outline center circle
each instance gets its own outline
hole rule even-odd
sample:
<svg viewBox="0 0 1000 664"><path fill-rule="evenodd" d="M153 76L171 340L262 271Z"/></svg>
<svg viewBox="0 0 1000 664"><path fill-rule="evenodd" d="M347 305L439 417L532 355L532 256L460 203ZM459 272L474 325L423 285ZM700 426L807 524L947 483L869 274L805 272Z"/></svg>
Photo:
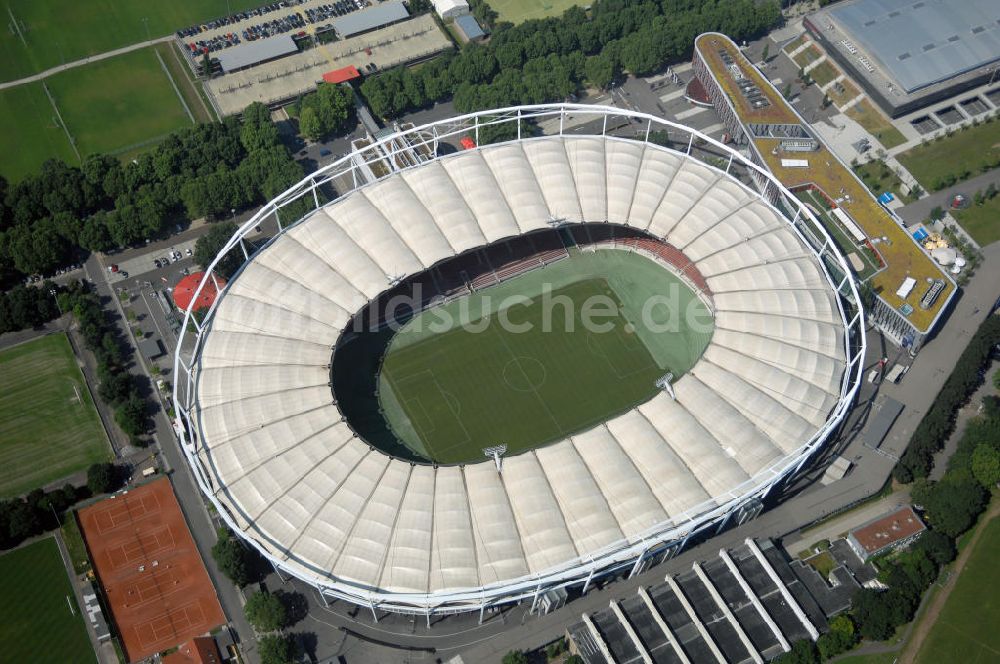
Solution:
<svg viewBox="0 0 1000 664"><path fill-rule="evenodd" d="M506 384L512 389L519 392L531 392L536 390L544 384L547 374L544 365L537 359L525 356L518 356L507 363L503 370L503 377Z"/></svg>

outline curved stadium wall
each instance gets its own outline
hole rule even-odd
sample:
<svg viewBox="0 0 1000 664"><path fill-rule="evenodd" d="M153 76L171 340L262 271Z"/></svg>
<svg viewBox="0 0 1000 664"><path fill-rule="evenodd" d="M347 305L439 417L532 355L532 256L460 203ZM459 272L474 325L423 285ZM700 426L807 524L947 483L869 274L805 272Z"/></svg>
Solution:
<svg viewBox="0 0 1000 664"><path fill-rule="evenodd" d="M458 612L534 597L551 588L588 583L597 576L639 570L645 562L680 550L688 540L755 516L770 491L797 473L844 419L859 385L865 348L863 316L848 265L807 209L766 172L726 146L692 129L650 115L604 107L564 104L508 108L470 114L399 133L334 161L276 198L240 227L207 271L232 251L246 259L203 318L187 315L175 358L175 427L198 484L229 526L279 569L308 582L324 595L388 611L424 614ZM593 429L505 460L501 477L491 461L460 466L422 465L394 459L359 438L342 417L328 387L331 351L350 317L401 279L488 243L552 226L605 222L635 226L681 250L707 279L717 313L716 332L701 361L674 384L675 398L665 393ZM517 138L455 154L438 155L440 142L484 135L502 125ZM255 248L246 237L262 222L276 222L278 234ZM520 136L526 120L542 132ZM330 203L320 200L332 187L340 194Z"/></svg>

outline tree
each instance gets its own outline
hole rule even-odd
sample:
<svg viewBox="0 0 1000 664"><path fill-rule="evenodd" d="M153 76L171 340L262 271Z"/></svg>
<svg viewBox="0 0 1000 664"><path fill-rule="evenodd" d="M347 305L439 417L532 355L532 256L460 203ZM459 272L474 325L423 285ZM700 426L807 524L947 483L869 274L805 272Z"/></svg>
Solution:
<svg viewBox="0 0 1000 664"><path fill-rule="evenodd" d="M954 542L950 537L936 530L931 529L924 532L917 541L913 544L912 549L924 551L930 559L940 566L948 563L955 559L956 553Z"/></svg>
<svg viewBox="0 0 1000 664"><path fill-rule="evenodd" d="M801 639L791 644L791 650L781 655L772 661L776 664L816 664L820 661L815 642L808 639Z"/></svg>
<svg viewBox="0 0 1000 664"><path fill-rule="evenodd" d="M761 60L766 63L768 60L770 53L770 41L765 42L764 48L762 53Z"/></svg>
<svg viewBox="0 0 1000 664"><path fill-rule="evenodd" d="M87 475L87 486L93 494L100 494L109 493L118 488L118 475L117 468L113 463L106 462L104 463L95 463L88 468Z"/></svg>
<svg viewBox="0 0 1000 664"><path fill-rule="evenodd" d="M237 230L235 223L229 222L223 222L211 226L208 232L201 236L196 243L194 253L194 259L196 263L206 270L225 245ZM218 274L226 279L230 278L242 264L242 254L238 249L229 252L218 263L215 268Z"/></svg>
<svg viewBox="0 0 1000 664"><path fill-rule="evenodd" d="M888 639L893 633L898 624L897 620L898 616L893 600L896 594L889 591L880 591L864 588L856 593L852 601L852 612L857 622L860 634L866 639L880 641Z"/></svg>
<svg viewBox="0 0 1000 664"><path fill-rule="evenodd" d="M971 465L973 475L985 488L990 489L1000 482L1000 450L988 443L981 443L976 447L972 456Z"/></svg>
<svg viewBox="0 0 1000 664"><path fill-rule="evenodd" d="M832 619L829 624L830 629L828 633L822 634L817 642L817 648L823 660L829 659L837 655L852 649L857 642L857 636L854 622L849 615L842 614Z"/></svg>
<svg viewBox="0 0 1000 664"><path fill-rule="evenodd" d="M576 654L572 654L565 659L564 664L586 664L581 656Z"/></svg>
<svg viewBox="0 0 1000 664"><path fill-rule="evenodd" d="M786 83L782 91L782 95L786 100L790 100L792 95L792 88L790 83Z"/></svg>
<svg viewBox="0 0 1000 664"><path fill-rule="evenodd" d="M310 106L302 109L299 118L299 132L311 141L319 141L323 135L322 126L315 110Z"/></svg>
<svg viewBox="0 0 1000 664"><path fill-rule="evenodd" d="M243 123L240 130L240 139L247 152L253 152L271 147L278 143L278 129L271 120L269 111L261 102L254 102L243 111Z"/></svg>
<svg viewBox="0 0 1000 664"><path fill-rule="evenodd" d="M614 80L619 73L617 63L609 56L603 53L595 56L588 57L586 61L586 75L588 80L595 87L602 89L606 89Z"/></svg>
<svg viewBox="0 0 1000 664"><path fill-rule="evenodd" d="M258 654L262 664L292 664L293 659L293 651L291 639L286 636L269 634L258 640Z"/></svg>
<svg viewBox="0 0 1000 664"><path fill-rule="evenodd" d="M980 483L972 478L960 477L946 477L941 481L915 485L912 494L915 500L924 506L927 511L927 515L932 527L953 538L965 532L974 522L985 504L987 493Z"/></svg>
<svg viewBox="0 0 1000 664"><path fill-rule="evenodd" d="M512 650L505 654L502 660L502 664L528 664L528 657L522 650Z"/></svg>
<svg viewBox="0 0 1000 664"><path fill-rule="evenodd" d="M147 431L148 423L147 418L148 404L134 391L118 408L115 412L115 421L123 431L131 437L139 436Z"/></svg>
<svg viewBox="0 0 1000 664"><path fill-rule="evenodd" d="M232 536L228 529L220 529L217 542L212 549L212 555L220 570L235 584L240 587L244 587L260 578L261 561L257 553Z"/></svg>
<svg viewBox="0 0 1000 664"><path fill-rule="evenodd" d="M287 617L286 608L280 597L265 591L253 593L247 601L244 609L247 619L255 629L261 632L269 632L279 630L286 625Z"/></svg>

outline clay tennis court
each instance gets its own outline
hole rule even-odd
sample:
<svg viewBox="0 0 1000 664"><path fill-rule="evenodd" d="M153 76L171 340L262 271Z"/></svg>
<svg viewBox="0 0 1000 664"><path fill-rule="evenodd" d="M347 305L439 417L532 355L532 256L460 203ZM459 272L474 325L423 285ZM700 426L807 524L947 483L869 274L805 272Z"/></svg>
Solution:
<svg viewBox="0 0 1000 664"><path fill-rule="evenodd" d="M169 479L163 478L78 511L79 521L99 579L104 589L129 662L138 661L209 631L226 622L215 591L181 512Z"/></svg>

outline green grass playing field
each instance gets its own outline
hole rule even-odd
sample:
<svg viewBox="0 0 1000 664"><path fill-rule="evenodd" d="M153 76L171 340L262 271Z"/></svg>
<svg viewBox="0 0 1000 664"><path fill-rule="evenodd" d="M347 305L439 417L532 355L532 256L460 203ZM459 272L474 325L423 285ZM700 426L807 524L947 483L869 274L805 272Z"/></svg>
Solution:
<svg viewBox="0 0 1000 664"><path fill-rule="evenodd" d="M997 593L1000 583L1000 567L995 563L1000 552L1000 519L994 519L987 525L944 605L925 640L916 658L917 664L934 664L957 661L967 664L983 664L1000 660L1000 632L996 629L1000 622L1000 598Z"/></svg>
<svg viewBox="0 0 1000 664"><path fill-rule="evenodd" d="M538 19L561 16L565 10L575 5L584 4L575 0L490 0L489 5L499 14L500 20L518 24L530 19Z"/></svg>
<svg viewBox="0 0 1000 664"><path fill-rule="evenodd" d="M597 424L651 398L658 390L654 382L670 370L677 379L697 361L712 335L711 315L695 294L670 273L643 256L620 251L604 250L572 257L453 302L421 313L396 334L386 354L379 378L379 400L390 427L407 446L425 458L445 464L481 460L483 447L506 443L511 454L546 444ZM644 305L657 294L671 296L644 314ZM443 332L444 317L468 322ZM586 315L595 325L583 324Z"/></svg>
<svg viewBox="0 0 1000 664"><path fill-rule="evenodd" d="M147 34L154 39L172 34L178 29L226 15L229 9L234 12L264 4L261 0L177 0L163 1L135 0L90 0L83 2L68 0L7 0L2 11L4 29L0 33L0 81L15 80L59 65L147 40ZM13 16L19 29L14 29Z"/></svg>
<svg viewBox="0 0 1000 664"><path fill-rule="evenodd" d="M0 133L0 173L10 181L15 182L30 174L36 173L47 158L58 158L70 164L77 164L77 160L64 131L60 125L40 83L31 83L0 91L0 113L5 120L5 128Z"/></svg>
<svg viewBox="0 0 1000 664"><path fill-rule="evenodd" d="M49 537L25 547L0 556L0 645L3 662L37 662L96 663L96 658L86 630L83 614L74 597L72 588L55 540Z"/></svg>
<svg viewBox="0 0 1000 664"><path fill-rule="evenodd" d="M92 463L110 459L110 450L106 435L68 341L64 334L53 334L0 352L0 497L17 495L55 481L86 468Z"/></svg>
<svg viewBox="0 0 1000 664"><path fill-rule="evenodd" d="M82 157L95 153L113 153L129 146L167 134L191 123L152 48L147 48L52 76L46 80L64 121L77 142L77 147Z"/></svg>
<svg viewBox="0 0 1000 664"><path fill-rule="evenodd" d="M45 81L58 106L62 119L76 140L79 153L83 158L92 153L114 154L127 147L151 141L191 123L152 48L146 48L47 77ZM26 176L37 172L45 159L58 158L72 165L80 164L40 82L0 90L0 107L12 128L0 135L0 174L15 182Z"/></svg>

